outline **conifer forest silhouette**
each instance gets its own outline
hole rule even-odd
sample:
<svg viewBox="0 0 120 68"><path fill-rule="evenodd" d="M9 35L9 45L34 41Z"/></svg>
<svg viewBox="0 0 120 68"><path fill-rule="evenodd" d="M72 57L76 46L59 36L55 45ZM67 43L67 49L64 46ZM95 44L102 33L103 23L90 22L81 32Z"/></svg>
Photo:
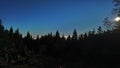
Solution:
<svg viewBox="0 0 120 68"><path fill-rule="evenodd" d="M62 37L61 35L58 30L57 30L55 34L49 33L40 37L39 38L39 34L35 39L30 33L31 32L27 32L27 35L23 37L23 36L19 31L19 29L14 30L12 26L10 29L6 29L2 23L3 23L1 19L0 22L0 67L3 68L119 68L120 66L120 21L113 25L115 26L108 25L110 24L107 20L107 18L105 18L105 23L104 25L108 28L105 30L99 26L98 29L94 29L85 33L81 34L78 34L76 29L73 30L73 32L72 36L68 35L67 39L64 35ZM118 2L116 1L116 6ZM119 13L118 16L120 16Z"/></svg>
<svg viewBox="0 0 120 68"><path fill-rule="evenodd" d="M57 30L55 35L52 35L52 33L50 33L46 35L39 37L38 35L36 39L35 40L29 32L28 32L26 36L24 38L22 35L19 31L19 29L18 29L14 31L12 27L9 30L5 29L3 25L2 24L2 20L0 23L0 63L1 67L4 66L8 66L23 65L24 67L31 66L27 68L31 68L33 65L33 68L58 68L61 66L64 68L87 68L91 67L100 68L108 67L111 68L119 66L120 62L120 28L118 28L111 30L103 31L101 27L99 27L97 31L94 30L84 34L78 35L76 29L74 29L72 37L69 35L66 39L64 36L60 37L60 34L58 30Z"/></svg>

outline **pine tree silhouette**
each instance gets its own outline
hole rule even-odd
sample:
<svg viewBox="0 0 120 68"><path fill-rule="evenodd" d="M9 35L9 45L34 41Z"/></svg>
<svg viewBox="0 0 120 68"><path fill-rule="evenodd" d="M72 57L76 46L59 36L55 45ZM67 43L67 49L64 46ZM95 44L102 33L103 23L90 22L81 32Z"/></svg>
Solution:
<svg viewBox="0 0 120 68"><path fill-rule="evenodd" d="M76 29L74 29L72 37L72 39L77 40L77 33Z"/></svg>

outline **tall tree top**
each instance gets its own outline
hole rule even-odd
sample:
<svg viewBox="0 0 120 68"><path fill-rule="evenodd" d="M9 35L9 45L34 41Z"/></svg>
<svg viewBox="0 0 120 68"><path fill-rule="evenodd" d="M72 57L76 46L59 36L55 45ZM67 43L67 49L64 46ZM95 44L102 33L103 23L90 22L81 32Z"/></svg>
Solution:
<svg viewBox="0 0 120 68"><path fill-rule="evenodd" d="M58 30L56 32L56 37L59 38L60 36L60 34Z"/></svg>
<svg viewBox="0 0 120 68"><path fill-rule="evenodd" d="M2 24L2 20L0 18L0 31L4 31L4 26Z"/></svg>
<svg viewBox="0 0 120 68"><path fill-rule="evenodd" d="M28 32L27 31L27 36L25 36L29 39L33 38L32 37L30 33Z"/></svg>
<svg viewBox="0 0 120 68"><path fill-rule="evenodd" d="M19 29L17 28L18 29L14 32L17 34L19 34Z"/></svg>
<svg viewBox="0 0 120 68"><path fill-rule="evenodd" d="M2 20L0 18L0 26L2 24Z"/></svg>
<svg viewBox="0 0 120 68"><path fill-rule="evenodd" d="M77 39L77 33L76 29L74 29L72 37L72 39Z"/></svg>
<svg viewBox="0 0 120 68"><path fill-rule="evenodd" d="M11 26L9 32L12 33L13 33L13 28Z"/></svg>
<svg viewBox="0 0 120 68"><path fill-rule="evenodd" d="M102 27L100 25L98 28L98 32L100 35L103 31L102 32Z"/></svg>

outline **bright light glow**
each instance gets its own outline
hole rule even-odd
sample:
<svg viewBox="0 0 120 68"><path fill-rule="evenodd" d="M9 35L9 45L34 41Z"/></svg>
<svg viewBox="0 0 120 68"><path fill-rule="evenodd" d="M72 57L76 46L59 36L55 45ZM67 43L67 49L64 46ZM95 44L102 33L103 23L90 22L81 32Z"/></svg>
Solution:
<svg viewBox="0 0 120 68"><path fill-rule="evenodd" d="M65 40L66 39L68 38L68 35L64 35ZM63 36L63 35L60 35L61 39Z"/></svg>
<svg viewBox="0 0 120 68"><path fill-rule="evenodd" d="M63 37L65 37L66 40L68 37L67 35Z"/></svg>
<svg viewBox="0 0 120 68"><path fill-rule="evenodd" d="M116 22L120 21L120 17L116 17L115 20Z"/></svg>

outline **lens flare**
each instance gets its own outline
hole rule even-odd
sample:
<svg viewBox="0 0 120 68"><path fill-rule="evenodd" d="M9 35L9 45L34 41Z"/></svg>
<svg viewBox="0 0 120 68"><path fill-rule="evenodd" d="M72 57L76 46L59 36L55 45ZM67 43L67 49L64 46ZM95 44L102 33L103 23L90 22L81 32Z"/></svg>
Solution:
<svg viewBox="0 0 120 68"><path fill-rule="evenodd" d="M120 17L116 17L115 20L116 22L120 21Z"/></svg>

